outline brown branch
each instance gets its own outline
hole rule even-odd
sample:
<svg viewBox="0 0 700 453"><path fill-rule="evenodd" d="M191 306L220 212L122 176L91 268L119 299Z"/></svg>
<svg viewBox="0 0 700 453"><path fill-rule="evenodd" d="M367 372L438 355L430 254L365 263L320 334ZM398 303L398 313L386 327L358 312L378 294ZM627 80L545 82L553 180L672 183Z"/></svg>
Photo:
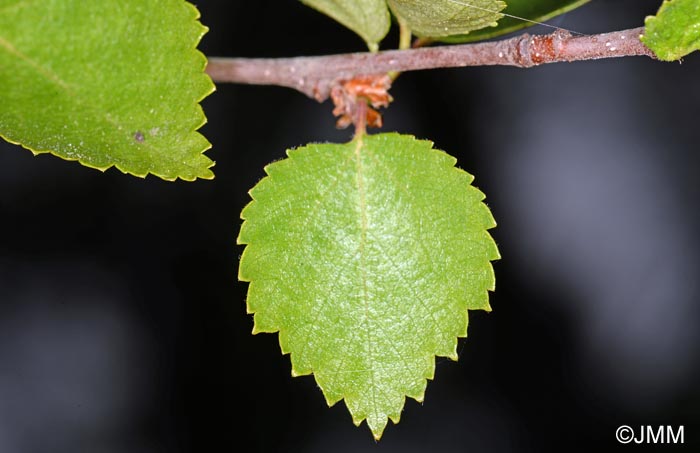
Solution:
<svg viewBox="0 0 700 453"><path fill-rule="evenodd" d="M636 28L627 30L596 35L573 37L569 32L557 31L548 35L522 35L501 41L390 51L375 53L360 53L324 56L269 59L227 58L210 58L207 71L215 82L224 82L263 85L275 85L293 88L320 101L327 99L333 87L344 81L363 76L428 69L496 65L503 65L527 68L547 63L563 62L643 55L654 58L654 54L638 39L645 29Z"/></svg>

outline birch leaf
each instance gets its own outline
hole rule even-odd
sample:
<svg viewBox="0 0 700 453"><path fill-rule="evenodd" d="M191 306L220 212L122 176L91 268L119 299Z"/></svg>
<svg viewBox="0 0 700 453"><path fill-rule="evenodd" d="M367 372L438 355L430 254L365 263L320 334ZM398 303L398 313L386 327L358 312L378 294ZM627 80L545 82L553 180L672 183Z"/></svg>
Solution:
<svg viewBox="0 0 700 453"><path fill-rule="evenodd" d="M656 55L660 60L669 61L679 60L684 56L700 49L700 0L665 0L661 6L656 16L647 17L645 23L645 32L642 40Z"/></svg>
<svg viewBox="0 0 700 453"><path fill-rule="evenodd" d="M212 162L202 153L211 146L196 130L206 122L199 102L215 88L205 72L206 58L195 49L206 29L198 20L199 13L192 5L182 0L44 0L40 1L0 0L0 136L37 154L49 153L102 171L114 166L123 172L142 177L150 173L168 180L180 179L212 178Z"/></svg>
<svg viewBox="0 0 700 453"><path fill-rule="evenodd" d="M503 17L500 13L506 6L505 2L497 0L387 0L392 12L404 21L417 36L432 38L437 38L466 33L491 26L496 26L498 20Z"/></svg>
<svg viewBox="0 0 700 453"><path fill-rule="evenodd" d="M378 44L387 34L391 24L389 12L385 0L302 0L303 3L331 17L356 33L365 40L370 50L374 52L378 51Z"/></svg>
<svg viewBox="0 0 700 453"><path fill-rule="evenodd" d="M313 374L330 406L343 399L357 425L365 419L375 438L379 439L390 418L397 424L407 396L422 402L427 381L434 377L436 355L457 360L457 339L467 335L468 310L490 310L488 294L495 284L491 261L499 258L497 247L487 230L496 225L483 200L485 196L471 184L474 177L455 167L455 158L432 148L432 143L392 133L367 136L346 144L319 144L288 151L288 158L265 167L267 175L251 191L252 202L242 211L243 223L237 243L247 245L240 261L239 279L250 282L247 301L248 311L254 314L254 332L278 332L282 353L291 355L293 376Z"/></svg>

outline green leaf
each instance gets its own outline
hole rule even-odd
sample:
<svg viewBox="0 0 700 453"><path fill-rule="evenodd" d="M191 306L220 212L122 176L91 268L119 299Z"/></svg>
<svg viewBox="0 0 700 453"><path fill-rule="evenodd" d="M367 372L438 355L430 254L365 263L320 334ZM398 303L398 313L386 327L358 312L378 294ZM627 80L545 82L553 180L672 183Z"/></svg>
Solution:
<svg viewBox="0 0 700 453"><path fill-rule="evenodd" d="M387 34L391 25L390 16L385 0L302 0L303 3L331 17L356 33L365 40L370 50L374 52L378 51L378 44Z"/></svg>
<svg viewBox="0 0 700 453"><path fill-rule="evenodd" d="M544 22L552 18L570 11L581 6L591 0L508 0L506 9L502 12L508 15L500 20L497 27L481 29L465 35L461 35L451 36L441 40L452 43L460 43L471 42L489 39L497 37L534 25L539 22Z"/></svg>
<svg viewBox="0 0 700 453"><path fill-rule="evenodd" d="M648 16L645 21L645 32L642 40L656 55L660 60L669 61L678 60L684 56L700 49L700 0L665 0L661 6L656 16Z"/></svg>
<svg viewBox="0 0 700 453"><path fill-rule="evenodd" d="M207 29L198 22L199 12L190 4L181 0L44 0L40 1L0 0L0 135L10 142L21 145L35 153L49 153L102 171L114 165L123 172L142 177L151 173L168 180L181 179L212 178L212 161L202 154L211 144L196 131L206 120L198 102L214 90L214 86L204 71L207 59L195 48Z"/></svg>
<svg viewBox="0 0 700 453"><path fill-rule="evenodd" d="M253 333L278 332L282 352L291 354L293 376L313 374L329 405L344 399L356 425L366 420L376 439L380 438L389 418L398 423L406 395L422 402L427 380L434 377L435 355L457 359L457 337L467 336L468 310L489 310L488 291L494 289L494 275L490 261L500 258L496 246L487 231L496 225L483 200L484 195L470 184L474 177L454 167L455 158L432 148L432 143L392 133L367 136L346 144L316 144L287 152L289 158L266 166L267 175L251 192L252 201L242 212L243 223L237 243L247 245L240 262L239 279L250 282L247 301L248 311L255 314Z"/></svg>
<svg viewBox="0 0 700 453"><path fill-rule="evenodd" d="M463 34L489 26L496 26L496 22L503 16L499 12L505 8L506 3L499 0L387 0L392 12L406 23L415 35L428 38L439 38L459 34Z"/></svg>

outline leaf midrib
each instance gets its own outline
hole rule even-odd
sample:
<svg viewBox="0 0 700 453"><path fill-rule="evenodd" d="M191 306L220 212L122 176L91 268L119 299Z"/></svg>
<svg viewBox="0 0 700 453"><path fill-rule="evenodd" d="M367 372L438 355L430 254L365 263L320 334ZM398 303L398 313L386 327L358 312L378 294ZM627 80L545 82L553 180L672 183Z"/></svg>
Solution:
<svg viewBox="0 0 700 453"><path fill-rule="evenodd" d="M361 153L364 145L363 137L356 138L355 153L357 179L358 201L360 213L360 241L359 243L360 267L363 290L363 299L365 307L365 328L367 339L368 354L370 358L370 362L369 369L371 377L371 388L373 413L375 420L378 416L377 411L376 391L377 387L375 379L376 375L373 365L374 350L372 340L370 325L370 321L369 298L367 284L366 242L367 238L367 218L366 191L364 179L364 172Z"/></svg>

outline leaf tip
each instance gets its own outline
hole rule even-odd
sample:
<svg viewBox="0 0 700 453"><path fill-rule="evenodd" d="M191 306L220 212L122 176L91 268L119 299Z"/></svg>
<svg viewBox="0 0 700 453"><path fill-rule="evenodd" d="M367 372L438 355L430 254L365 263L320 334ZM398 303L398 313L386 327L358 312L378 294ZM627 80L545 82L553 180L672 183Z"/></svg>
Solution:
<svg viewBox="0 0 700 453"><path fill-rule="evenodd" d="M367 418L367 423L369 427L375 442L379 442L381 439L388 423L388 416L381 416L377 418Z"/></svg>

